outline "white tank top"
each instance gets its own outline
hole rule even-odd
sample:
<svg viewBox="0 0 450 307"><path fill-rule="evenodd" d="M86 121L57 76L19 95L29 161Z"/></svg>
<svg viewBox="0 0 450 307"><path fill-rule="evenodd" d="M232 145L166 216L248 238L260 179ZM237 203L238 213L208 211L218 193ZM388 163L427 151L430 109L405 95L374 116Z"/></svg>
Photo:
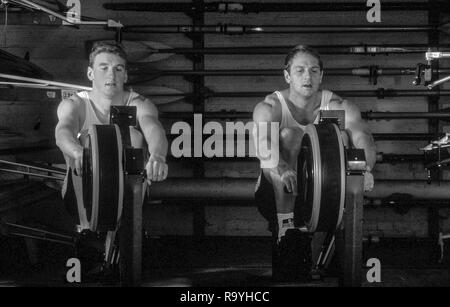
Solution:
<svg viewBox="0 0 450 307"><path fill-rule="evenodd" d="M84 91L75 94L81 98L84 104L85 108L85 119L81 129L78 135L84 137L87 133L91 125L104 125L109 124L109 117L106 121L99 119L94 109L93 103L89 97L89 92ZM124 106L129 106L132 100L139 96L136 92L130 91L130 94Z"/></svg>
<svg viewBox="0 0 450 307"><path fill-rule="evenodd" d="M305 129L305 126L298 123L294 118L291 113L283 96L279 91L275 91L275 95L276 94L280 102L282 109L282 118L279 127L280 131L285 128L293 128L297 127L303 130ZM322 90L322 94L321 101L320 110L329 110L329 103L332 97L333 92L326 90ZM320 112L315 119L314 124L318 124Z"/></svg>
<svg viewBox="0 0 450 307"><path fill-rule="evenodd" d="M77 136L79 140L81 145L84 146L89 129L90 125L104 125L109 124L109 117L107 120L103 120L99 119L94 109L93 103L89 97L89 92L84 91L74 94L82 99L85 111L85 119L81 128ZM67 190L68 176L72 176L72 180L74 187L80 221L80 225L81 229L89 229L89 224L87 218L86 212L83 204L82 185L82 180L80 176L76 176L68 172L73 168L73 161L68 156L64 155L66 162L67 167L67 171L65 179L63 183L62 192L63 197ZM134 92L130 92L130 94L125 104L127 106L129 106L132 100L140 95Z"/></svg>

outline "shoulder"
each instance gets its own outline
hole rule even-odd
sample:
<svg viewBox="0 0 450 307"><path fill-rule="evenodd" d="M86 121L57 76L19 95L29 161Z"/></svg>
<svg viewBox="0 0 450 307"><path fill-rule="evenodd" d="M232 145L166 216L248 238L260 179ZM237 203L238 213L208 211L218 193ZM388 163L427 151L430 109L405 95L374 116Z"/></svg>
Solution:
<svg viewBox="0 0 450 307"><path fill-rule="evenodd" d="M148 98L135 92L130 92L130 95L132 95L130 105L138 107L137 108L137 112L143 114L141 113L149 114L157 116L158 112L158 111L154 103Z"/></svg>
<svg viewBox="0 0 450 307"><path fill-rule="evenodd" d="M66 113L77 114L80 112L81 106L85 104L84 103L83 99L78 96L78 95L74 94L68 98L62 100L59 104L58 109L58 113L62 113L64 114Z"/></svg>
<svg viewBox="0 0 450 307"><path fill-rule="evenodd" d="M346 118L350 120L353 119L359 119L361 116L360 110L358 106L353 102L344 98L341 97L334 93L331 99L330 100L330 110L344 110L346 115Z"/></svg>
<svg viewBox="0 0 450 307"><path fill-rule="evenodd" d="M341 97L334 93L333 94L330 100L330 108L332 109L339 110L354 111L358 111L359 113L359 109L355 103L350 100Z"/></svg>
<svg viewBox="0 0 450 307"><path fill-rule="evenodd" d="M277 95L273 93L267 96L266 96L264 100L260 102L255 106L253 114L254 121L281 121L281 105Z"/></svg>
<svg viewBox="0 0 450 307"><path fill-rule="evenodd" d="M329 102L330 106L330 108L337 108L342 107L345 101L346 100L335 93L333 92Z"/></svg>
<svg viewBox="0 0 450 307"><path fill-rule="evenodd" d="M128 93L127 91L127 95L130 95L132 103L137 103L144 102L144 101L149 99L138 93L133 91L129 91Z"/></svg>

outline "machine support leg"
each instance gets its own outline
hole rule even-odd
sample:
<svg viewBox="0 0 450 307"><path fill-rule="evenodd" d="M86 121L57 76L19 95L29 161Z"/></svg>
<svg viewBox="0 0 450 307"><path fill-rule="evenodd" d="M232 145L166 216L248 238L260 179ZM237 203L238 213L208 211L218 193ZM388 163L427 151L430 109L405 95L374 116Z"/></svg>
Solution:
<svg viewBox="0 0 450 307"><path fill-rule="evenodd" d="M339 256L341 267L341 272L338 285L346 287L357 287L361 286L362 272L362 230L363 208L364 175L362 175L351 175L347 176L345 210L343 220L343 229L338 232L336 244L339 252Z"/></svg>
<svg viewBox="0 0 450 307"><path fill-rule="evenodd" d="M124 202L120 230L120 251L121 281L123 286L137 286L141 284L142 250L142 175L125 175L125 181Z"/></svg>

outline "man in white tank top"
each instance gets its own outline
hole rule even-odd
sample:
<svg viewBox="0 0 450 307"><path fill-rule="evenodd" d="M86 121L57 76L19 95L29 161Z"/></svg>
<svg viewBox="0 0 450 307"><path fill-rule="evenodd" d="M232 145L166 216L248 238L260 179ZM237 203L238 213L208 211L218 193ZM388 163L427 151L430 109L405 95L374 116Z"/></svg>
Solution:
<svg viewBox="0 0 450 307"><path fill-rule="evenodd" d="M364 149L367 161L367 173L365 177L365 189L370 190L373 186L373 178L370 172L376 163L376 154L374 142L368 127L362 119L358 107L354 104L329 91L320 88L323 75L323 65L319 55L316 51L306 46L299 45L291 50L285 59L284 77L289 87L284 90L275 92L256 105L253 114L253 119L257 128L259 123L279 123L279 139L270 139L270 133L258 133L258 136L264 136L257 141L269 143L267 148L279 148L279 163L275 168L260 156L262 173L258 181L255 196L259 210L269 222L270 227L280 247L290 243L287 234L300 233L298 229L294 229L294 206L297 193L297 185L296 162L300 147L300 142L304 127L311 123L318 123L319 110L345 110L345 125L349 140L355 147ZM267 199L275 199L275 205L268 203ZM267 192L272 193L272 198ZM289 193L285 193L286 188Z"/></svg>
<svg viewBox="0 0 450 307"><path fill-rule="evenodd" d="M59 119L55 131L56 143L63 153L68 167L68 173L63 189L63 196L66 196L67 189L73 189L72 185L75 186L75 193L79 216L79 222L82 229L88 228L87 221L82 215L80 211L82 207L80 195L77 195L76 186L81 184L82 168L83 144L88 128L94 124L109 124L110 110L111 105L129 105L137 107L137 116L138 126L142 134L133 129L130 129L132 144L136 147L147 145L150 157L146 164L147 182L164 180L168 173L168 167L166 163L166 158L168 147L168 142L165 135L165 131L158 119L158 112L156 106L146 98L133 92L126 91L123 86L127 81L127 56L123 49L117 44L100 43L93 46L89 59L89 65L87 71L87 77L92 83L92 91L78 93L60 103L57 113ZM146 143L140 138L143 134Z"/></svg>

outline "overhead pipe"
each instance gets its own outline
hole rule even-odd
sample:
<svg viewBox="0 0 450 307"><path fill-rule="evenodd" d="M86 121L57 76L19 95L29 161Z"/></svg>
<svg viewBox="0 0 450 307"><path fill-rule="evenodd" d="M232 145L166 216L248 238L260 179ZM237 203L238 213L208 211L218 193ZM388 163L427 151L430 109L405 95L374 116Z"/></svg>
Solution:
<svg viewBox="0 0 450 307"><path fill-rule="evenodd" d="M250 200L254 199L254 195L256 179L240 178L207 178L203 179L183 178L169 178L162 182L154 182L150 187L150 195L152 199L190 199L194 200L199 199L224 200ZM406 194L413 198L430 200L439 199L448 199L450 203L450 181L433 182L429 184L426 180L375 180L374 189L370 192L365 192L366 197L379 199L389 197L393 195Z"/></svg>
<svg viewBox="0 0 450 307"><path fill-rule="evenodd" d="M367 11L368 7L365 1L355 2L305 2L301 3L297 2L284 3L274 2L273 3L267 2L263 3L259 2L246 2L242 3L234 2L224 2L216 1L214 2L207 2L203 4L202 12L240 13L280 12L300 12L323 11L335 12L336 11ZM159 2L147 3L149 2L116 2L114 3L104 3L103 7L108 10L123 11L142 11L165 12L178 12L191 13L199 9L191 3L187 2L175 2L171 3ZM450 7L449 3L445 1L436 1L431 4L428 2L382 2L382 11L426 11L431 9L434 3L441 11L449 11Z"/></svg>

